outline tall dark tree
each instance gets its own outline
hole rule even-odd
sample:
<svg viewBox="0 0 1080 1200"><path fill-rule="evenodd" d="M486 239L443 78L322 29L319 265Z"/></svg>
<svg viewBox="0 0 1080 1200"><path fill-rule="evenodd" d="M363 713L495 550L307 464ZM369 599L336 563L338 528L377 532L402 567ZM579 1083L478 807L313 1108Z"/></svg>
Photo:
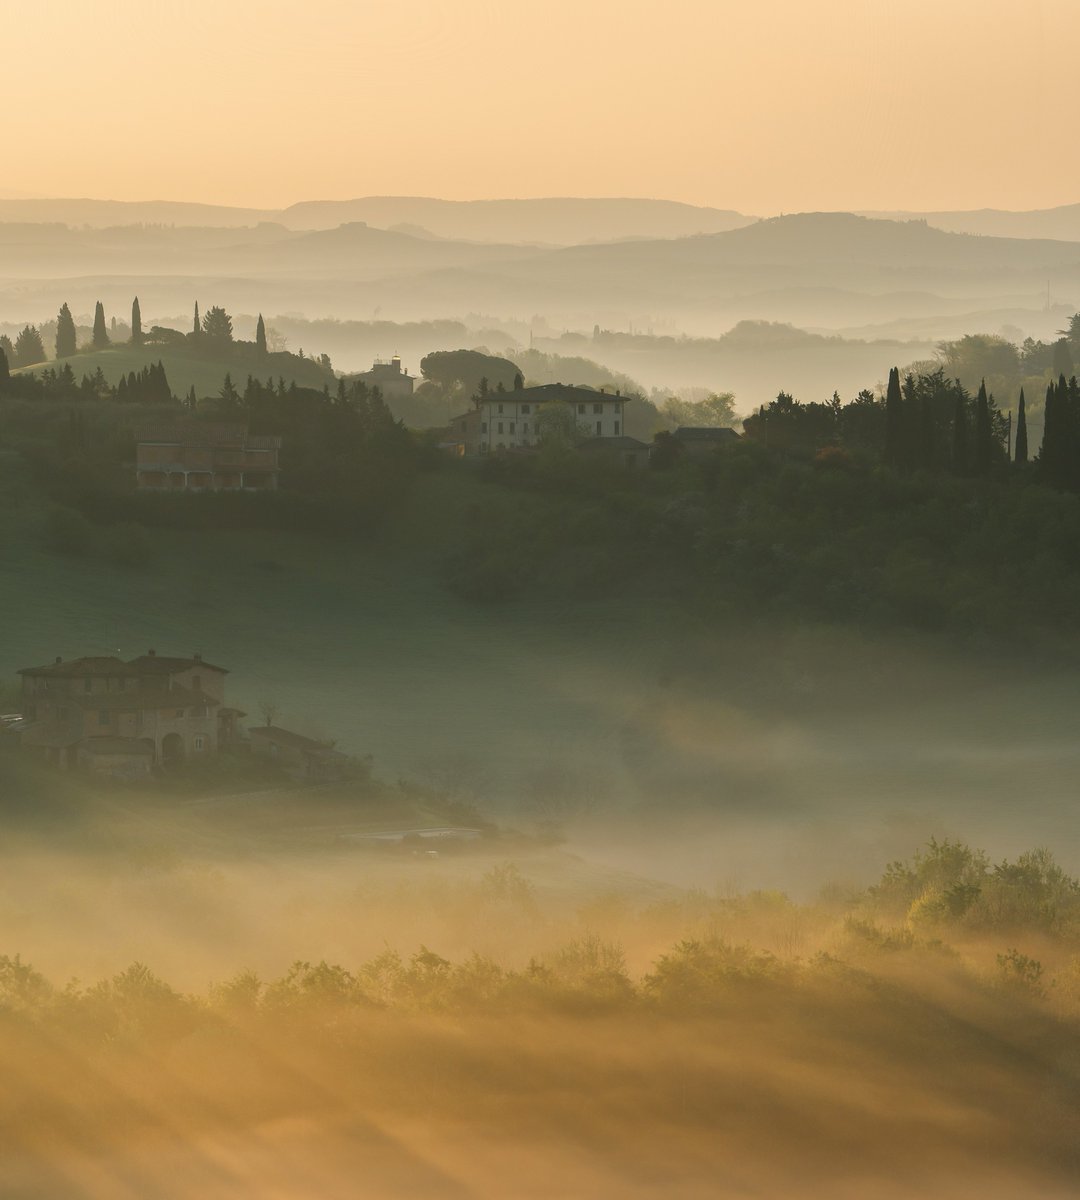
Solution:
<svg viewBox="0 0 1080 1200"><path fill-rule="evenodd" d="M2 391L9 381L10 377L9 360L3 348L0 346L0 391Z"/></svg>
<svg viewBox="0 0 1080 1200"><path fill-rule="evenodd" d="M967 401L967 397L962 390L958 390L956 396L954 410L952 436L952 470L958 474L966 474L969 464L969 439Z"/></svg>
<svg viewBox="0 0 1080 1200"><path fill-rule="evenodd" d="M77 347L77 337L75 324L67 303L65 301L60 308L57 319L57 329L55 343L56 355L58 359L75 355Z"/></svg>
<svg viewBox="0 0 1080 1200"><path fill-rule="evenodd" d="M1015 441L1015 463L1021 465L1028 463L1028 442L1026 420L1026 408L1024 391L1021 387L1018 408Z"/></svg>
<svg viewBox="0 0 1080 1200"><path fill-rule="evenodd" d="M981 476L989 472L993 460L994 444L990 413L990 406L984 378L981 383L976 401L975 414L973 456L973 467L976 474Z"/></svg>
<svg viewBox="0 0 1080 1200"><path fill-rule="evenodd" d="M202 332L202 326L200 321L199 306L196 300L194 307L194 323L192 333L193 337L198 338Z"/></svg>
<svg viewBox="0 0 1080 1200"><path fill-rule="evenodd" d="M1074 366L1069 339L1061 338L1054 344L1053 357L1053 370L1060 376L1068 377L1072 375Z"/></svg>
<svg viewBox="0 0 1080 1200"><path fill-rule="evenodd" d="M107 347L110 343L106 323L104 308L102 302L98 300L96 304L92 338L94 348L99 349Z"/></svg>
<svg viewBox="0 0 1080 1200"><path fill-rule="evenodd" d="M138 297L136 296L133 301L132 305L131 326L131 343L137 345L143 341L143 336L141 320L141 311Z"/></svg>
<svg viewBox="0 0 1080 1200"><path fill-rule="evenodd" d="M13 365L17 367L27 366L45 361L46 356L42 339L38 330L33 326L27 325L19 334L15 342L14 349Z"/></svg>
<svg viewBox="0 0 1080 1200"><path fill-rule="evenodd" d="M258 317L256 332L256 349L258 354L262 355L266 355L267 351L267 340L264 320L261 312Z"/></svg>
<svg viewBox="0 0 1080 1200"><path fill-rule="evenodd" d="M885 411L885 436L884 457L887 464L895 469L903 465L905 437L903 403L899 371L895 366L890 371L886 396Z"/></svg>
<svg viewBox="0 0 1080 1200"><path fill-rule="evenodd" d="M14 356L14 347L10 338L5 334L0 334L0 350L4 353L10 364L13 360Z"/></svg>

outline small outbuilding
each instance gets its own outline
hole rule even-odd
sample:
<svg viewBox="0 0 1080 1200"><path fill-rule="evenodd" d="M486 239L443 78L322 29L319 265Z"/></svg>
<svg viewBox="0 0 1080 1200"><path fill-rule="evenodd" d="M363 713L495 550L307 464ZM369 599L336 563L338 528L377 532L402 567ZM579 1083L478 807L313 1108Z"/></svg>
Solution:
<svg viewBox="0 0 1080 1200"><path fill-rule="evenodd" d="M351 761L348 756L327 744L273 725L251 727L249 736L252 754L275 762L294 778L310 782L332 782L347 778Z"/></svg>

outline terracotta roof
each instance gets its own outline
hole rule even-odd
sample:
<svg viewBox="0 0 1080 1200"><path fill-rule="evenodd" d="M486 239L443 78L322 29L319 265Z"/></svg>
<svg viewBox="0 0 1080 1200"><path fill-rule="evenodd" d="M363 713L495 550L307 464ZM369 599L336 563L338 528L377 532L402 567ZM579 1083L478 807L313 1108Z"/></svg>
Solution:
<svg viewBox="0 0 1080 1200"><path fill-rule="evenodd" d="M490 391L484 399L484 403L535 403L540 404L553 401L565 401L575 403L604 402L624 402L635 398L610 391L601 392L597 389L554 383L499 393Z"/></svg>
<svg viewBox="0 0 1080 1200"><path fill-rule="evenodd" d="M726 427L680 427L674 431L672 436L679 440L686 441L708 441L715 442L728 441L739 438L739 434L734 429Z"/></svg>
<svg viewBox="0 0 1080 1200"><path fill-rule="evenodd" d="M90 711L150 711L194 707L219 707L221 702L203 692L185 688L151 689L119 693L92 694L69 697L79 708Z"/></svg>
<svg viewBox="0 0 1080 1200"><path fill-rule="evenodd" d="M115 656L102 656L100 657L84 657L65 662L61 661L47 666L20 669L17 673L24 676L65 678L82 677L137 677L138 671Z"/></svg>
<svg viewBox="0 0 1080 1200"><path fill-rule="evenodd" d="M229 673L227 669L219 667L198 658L173 657L148 654L131 660L127 665L135 669L135 673L140 675L155 674L163 675L196 668L203 668L224 674Z"/></svg>

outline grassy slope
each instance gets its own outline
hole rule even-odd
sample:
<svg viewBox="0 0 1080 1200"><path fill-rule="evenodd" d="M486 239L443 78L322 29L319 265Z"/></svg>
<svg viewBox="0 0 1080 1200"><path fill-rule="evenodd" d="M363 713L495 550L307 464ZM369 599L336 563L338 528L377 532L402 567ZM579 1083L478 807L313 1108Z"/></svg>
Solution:
<svg viewBox="0 0 1080 1200"><path fill-rule="evenodd" d="M1076 681L944 656L941 644L808 629L710 628L673 601L655 605L622 593L588 601L527 598L507 606L471 604L446 591L440 565L469 527L483 526L491 504L527 505L529 520L545 521L544 499L497 490L463 469L426 474L375 544L352 543L288 534L152 530L158 557L146 568L118 568L104 561L57 556L43 542L44 511L16 456L0 452L0 682L22 666L85 654L199 651L230 669L228 698L259 719L259 701L272 698L280 707L280 723L374 758L378 775L429 781L498 806L568 796L570 805L598 805L594 851L639 870L647 865L617 848L618 831L602 820L605 807L650 802L673 833L705 804L740 824L768 822L768 838L751 844L732 827L698 839L694 877L769 879L783 864L781 887L802 869L808 839L841 877L866 855L905 853L931 833L976 833L995 855L1036 843L1052 844L1074 870L1080 863L1080 842L1070 817L1077 759L1071 716L1078 701ZM646 873L663 873L663 846L652 844ZM1032 764L1039 764L1039 792L1031 793ZM672 869L681 879L688 868L685 853Z"/></svg>
<svg viewBox="0 0 1080 1200"><path fill-rule="evenodd" d="M30 374L69 363L78 381L84 374L92 374L100 367L107 380L114 385L122 377L161 360L174 395L184 396L193 385L199 397L216 395L220 391L225 374L231 373L233 381L241 390L248 373L262 379L283 377L286 381L321 389L328 376L313 363L290 354L270 354L263 360L256 360L246 353L246 347L238 347L231 355L219 354L212 357L193 353L186 347L147 346L135 347L120 345L97 351L81 352L66 359L39 364L25 369Z"/></svg>

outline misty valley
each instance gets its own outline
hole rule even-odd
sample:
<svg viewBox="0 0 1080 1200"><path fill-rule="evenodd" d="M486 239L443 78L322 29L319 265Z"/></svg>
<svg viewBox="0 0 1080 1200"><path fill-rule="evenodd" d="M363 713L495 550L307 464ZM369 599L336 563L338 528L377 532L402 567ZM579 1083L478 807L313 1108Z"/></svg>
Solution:
<svg viewBox="0 0 1080 1200"><path fill-rule="evenodd" d="M1005 1198L1074 1196L1080 1172L1080 833L1075 819L1080 585L1080 229L1076 206L1036 212L806 213L766 218L666 201L369 199L269 207L0 199L0 1054L0 1195L30 1200L395 1197Z"/></svg>

